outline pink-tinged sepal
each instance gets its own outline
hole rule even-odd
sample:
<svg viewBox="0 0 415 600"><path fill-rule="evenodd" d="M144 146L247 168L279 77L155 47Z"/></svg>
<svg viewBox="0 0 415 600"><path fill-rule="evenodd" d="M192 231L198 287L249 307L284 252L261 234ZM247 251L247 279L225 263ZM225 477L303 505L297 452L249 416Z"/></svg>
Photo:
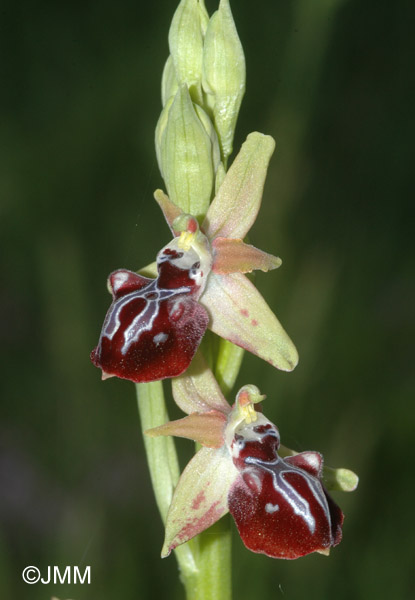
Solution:
<svg viewBox="0 0 415 600"><path fill-rule="evenodd" d="M165 539L162 551L162 557L168 556L173 549L208 528L228 512L228 493L239 473L233 464L226 447L217 449L202 448L192 459L184 470L176 487L167 517Z"/></svg>
<svg viewBox="0 0 415 600"><path fill-rule="evenodd" d="M159 252L157 259L158 278L149 279L124 269L112 273L109 278L109 287L114 299L106 316L98 344L91 354L91 361L103 371L103 378L114 376L138 382L146 382L178 376L187 369L199 345L208 325L209 318L206 310L197 301L204 288L209 270L189 243L188 236L185 240L177 237Z"/></svg>
<svg viewBox="0 0 415 600"><path fill-rule="evenodd" d="M233 462L242 475L234 483L229 494L229 509L234 518L243 542L250 550L276 558L294 559L313 552L326 552L340 542L343 514L324 489L320 480L322 465L322 456L315 452L306 452L283 460L277 453L280 441L278 430L262 415L258 415L257 421L249 425L244 425L236 430L231 449Z"/></svg>
<svg viewBox="0 0 415 600"><path fill-rule="evenodd" d="M223 275L211 271L208 285L200 301L206 308L210 315L210 329L216 334L249 351L267 361L276 368L287 371L293 370L298 363L298 353L293 343L254 285L250 282L246 276L239 272Z"/></svg>

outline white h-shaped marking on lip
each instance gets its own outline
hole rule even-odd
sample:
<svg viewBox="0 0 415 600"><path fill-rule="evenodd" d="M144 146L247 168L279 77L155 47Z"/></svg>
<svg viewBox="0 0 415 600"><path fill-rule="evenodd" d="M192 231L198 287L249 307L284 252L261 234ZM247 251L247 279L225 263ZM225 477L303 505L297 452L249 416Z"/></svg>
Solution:
<svg viewBox="0 0 415 600"><path fill-rule="evenodd" d="M136 343L143 332L151 330L155 320L159 314L160 302L171 298L177 295L185 294L190 292L191 288L187 286L183 286L175 289L159 289L157 278L147 286L139 290L127 294L116 301L115 302L108 321L103 331L102 337L107 337L111 341L121 325L120 316L121 311L129 302L140 298L146 301L146 306L132 321L128 327L124 330L124 343L121 349L121 353L125 355L132 343Z"/></svg>
<svg viewBox="0 0 415 600"><path fill-rule="evenodd" d="M286 465L286 468L280 467L280 463L286 464L278 455L274 461L264 461L258 458L248 456L245 460L245 463L254 465L264 470L272 475L273 485L276 492L281 494L291 507L296 515L301 516L306 523L312 535L315 531L315 519L312 515L309 502L302 497L291 484L287 482L284 476L288 473L294 472L302 476L305 480L316 501L319 503L326 515L330 523L330 515L326 498L320 492L320 483L307 472L293 465ZM268 502L264 509L269 513L275 512L278 509L272 510L268 509L274 505Z"/></svg>

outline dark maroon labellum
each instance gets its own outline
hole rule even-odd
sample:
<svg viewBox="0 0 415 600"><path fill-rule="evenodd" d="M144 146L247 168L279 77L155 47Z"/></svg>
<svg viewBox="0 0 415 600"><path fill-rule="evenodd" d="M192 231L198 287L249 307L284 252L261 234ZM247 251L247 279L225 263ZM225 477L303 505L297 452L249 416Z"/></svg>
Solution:
<svg viewBox="0 0 415 600"><path fill-rule="evenodd" d="M305 452L283 459L277 455L277 451L280 443L278 430L273 424L244 427L241 435L236 434L232 447L233 462L242 474L232 488L229 495L229 509L234 518L243 542L250 550L276 558L294 559L316 551L326 551L340 542L343 517L341 510L328 495L321 484L322 456L316 452Z"/></svg>
<svg viewBox="0 0 415 600"><path fill-rule="evenodd" d="M94 365L102 369L104 377L116 376L138 382L147 382L180 375L187 369L200 343L208 324L208 316L206 311L197 301L200 290L198 283L200 276L197 254L191 250L186 253L167 247L158 256L158 279L149 279L127 270L118 270L110 275L109 281L113 296L113 301L106 316L97 347L91 352L91 359Z"/></svg>

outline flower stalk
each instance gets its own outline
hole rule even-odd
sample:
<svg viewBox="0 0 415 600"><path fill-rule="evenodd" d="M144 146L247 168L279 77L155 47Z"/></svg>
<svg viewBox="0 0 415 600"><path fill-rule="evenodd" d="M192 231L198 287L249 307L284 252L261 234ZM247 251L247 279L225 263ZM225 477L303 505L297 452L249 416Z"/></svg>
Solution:
<svg viewBox="0 0 415 600"><path fill-rule="evenodd" d="M342 538L343 513L327 493L331 488L351 492L357 485L357 475L346 469L325 468L322 455L314 450L298 453L281 445L279 429L262 414L261 402L265 398L255 385L245 385L236 396L234 405L228 404L246 349L284 372L293 370L298 362L296 347L247 275L256 269L267 271L280 267L281 259L250 245L244 241L259 212L267 169L276 142L269 136L256 132L249 134L229 169L227 165L232 149L237 117L245 89L245 60L228 1L220 0L218 10L209 18L203 0L180 0L169 31L169 55L162 74L162 110L155 132L156 155L168 194L158 189L154 194L174 238L158 252L156 262L139 272L122 268L110 274L107 285L112 297L96 348L91 353L92 362L102 370L102 379L115 376L136 382L137 400L146 454L155 497L166 531L161 556L166 557L174 550L188 600L231 600L231 547L230 512L247 549L275 558L294 559L316 551L326 555ZM173 435L195 440L198 450L181 475ZM164 396L162 379L171 379L174 400L187 416L170 423Z"/></svg>

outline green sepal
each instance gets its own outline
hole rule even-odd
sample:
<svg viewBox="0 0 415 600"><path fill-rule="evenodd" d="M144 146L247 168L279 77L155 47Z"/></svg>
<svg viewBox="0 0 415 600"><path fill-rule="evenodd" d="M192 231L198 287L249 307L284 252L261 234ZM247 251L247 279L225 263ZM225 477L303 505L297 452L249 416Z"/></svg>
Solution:
<svg viewBox="0 0 415 600"><path fill-rule="evenodd" d="M216 334L247 350L265 360L278 369L286 371L292 371L298 363L298 353L293 343L259 292L243 273L235 273L223 275L211 272L209 278L209 284L200 300L201 304L207 309L211 319L209 327Z"/></svg>
<svg viewBox="0 0 415 600"><path fill-rule="evenodd" d="M240 151L233 162L221 184L215 197L210 206L203 225L204 230L210 239L217 237L244 238L255 221L261 204L264 184L269 162L275 147L275 143L272 137L256 132L249 134Z"/></svg>

